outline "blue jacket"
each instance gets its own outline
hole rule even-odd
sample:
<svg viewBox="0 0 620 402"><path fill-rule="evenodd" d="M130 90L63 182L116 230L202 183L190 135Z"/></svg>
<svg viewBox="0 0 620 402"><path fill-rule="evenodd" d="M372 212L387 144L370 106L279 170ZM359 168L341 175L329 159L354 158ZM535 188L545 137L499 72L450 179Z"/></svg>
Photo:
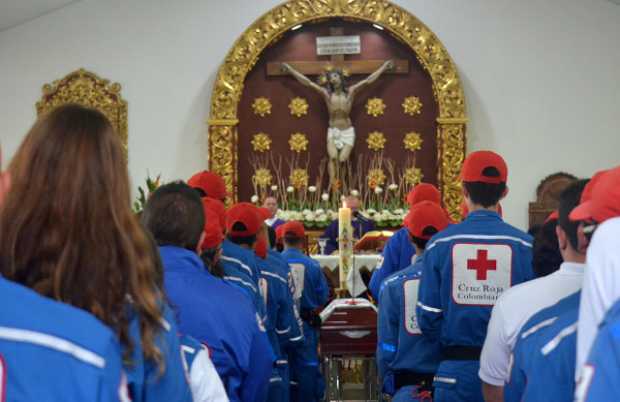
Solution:
<svg viewBox="0 0 620 402"><path fill-rule="evenodd" d="M327 302L329 291L326 279L318 262L307 256L298 250L291 248L284 251L282 255L287 262L291 270L295 284L295 299L299 299L299 304L300 310L314 310L322 306Z"/></svg>
<svg viewBox="0 0 620 402"><path fill-rule="evenodd" d="M91 402L118 401L121 379L121 349L116 337L111 330L93 316L82 310L41 296L33 291L0 277L0 364L0 371L5 382L0 383L0 396L4 396L8 402L27 401L50 402L61 401L72 402L83 401Z"/></svg>
<svg viewBox="0 0 620 402"><path fill-rule="evenodd" d="M424 257L424 270L421 282L417 313L420 326L423 332L430 336L439 336L442 346L467 346L482 347L485 337L493 305L502 292L512 286L533 279L532 264L532 237L503 222L497 213L485 210L471 212L462 223L450 226L433 237L426 246Z"/></svg>
<svg viewBox="0 0 620 402"><path fill-rule="evenodd" d="M323 233L323 237L328 239L325 249L327 256L339 248L338 242L339 226L339 220L337 219L330 223L330 224ZM357 217L353 218L351 222L353 229L354 238L361 239L364 234L375 229L374 221L370 220L359 214Z"/></svg>
<svg viewBox="0 0 620 402"><path fill-rule="evenodd" d="M510 378L504 389L505 402L536 401L547 401L552 394L554 401L573 401L576 352L576 330L581 292L577 292L559 301L554 305L544 309L532 316L524 326L519 335L513 351L513 362L511 367Z"/></svg>
<svg viewBox="0 0 620 402"><path fill-rule="evenodd" d="M381 266L373 272L369 286L370 291L375 298L379 300L379 292L382 284L385 279L394 273L403 269L409 266L413 263L413 258L415 255L415 247L412 242L407 228L401 228L387 241L383 249Z"/></svg>
<svg viewBox="0 0 620 402"><path fill-rule="evenodd" d="M220 263L224 271L224 279L238 286L247 292L253 302L255 308L262 320L266 320L266 308L259 288L260 270L257 264L255 253L251 250L245 249L233 243L229 240L225 239L222 244L222 254L220 258Z"/></svg>
<svg viewBox="0 0 620 402"><path fill-rule="evenodd" d="M378 328L377 362L380 375L383 380L383 392L392 395L396 392L393 373L397 370L405 370L420 373L430 374L435 373L440 361L440 346L438 340L424 336L420 330L417 321L415 308L417 301L420 280L422 276L423 264L420 259L419 261L405 269L392 275L385 280L380 292Z"/></svg>
<svg viewBox="0 0 620 402"><path fill-rule="evenodd" d="M177 315L180 331L195 338L209 347L214 365L220 376L231 401L262 401L266 398L267 386L275 358L264 329L259 326L255 309L245 293L237 287L210 274L199 257L195 253L176 247L160 247L160 253L164 267L164 282L166 293Z"/></svg>
<svg viewBox="0 0 620 402"><path fill-rule="evenodd" d="M618 379L620 375L620 301L617 301L609 310L599 328L599 331L590 351L590 353L585 365L582 370L580 383L576 395L576 401L580 402L584 401L591 402L618 400L620 397L620 383Z"/></svg>
<svg viewBox="0 0 620 402"><path fill-rule="evenodd" d="M139 318L130 306L128 310L131 317L129 329L129 333L133 346L130 364L125 365L129 390L132 401L141 402L161 402L173 400L192 402L192 396L182 358L177 326L172 311L167 304L164 304L161 331L157 335L155 343L161 352L164 363L164 371L160 373L160 368L155 362L145 359L141 342L140 323Z"/></svg>

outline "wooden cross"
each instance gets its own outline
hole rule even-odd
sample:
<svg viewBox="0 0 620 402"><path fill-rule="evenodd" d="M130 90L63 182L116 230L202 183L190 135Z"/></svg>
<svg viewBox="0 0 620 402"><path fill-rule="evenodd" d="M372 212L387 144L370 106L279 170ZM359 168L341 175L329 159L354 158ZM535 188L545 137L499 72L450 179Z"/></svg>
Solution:
<svg viewBox="0 0 620 402"><path fill-rule="evenodd" d="M377 70L387 60L362 60L358 61L346 60L344 54L331 55L329 61L295 61L287 62L296 70L305 75L319 75L326 71L327 67L332 67L347 70L349 74L370 74ZM409 71L409 60L394 59L395 68L384 73L386 74L407 74ZM267 76L276 76L289 75L282 68L282 62L269 62L267 65ZM330 36L339 36L344 34L344 28L330 28Z"/></svg>

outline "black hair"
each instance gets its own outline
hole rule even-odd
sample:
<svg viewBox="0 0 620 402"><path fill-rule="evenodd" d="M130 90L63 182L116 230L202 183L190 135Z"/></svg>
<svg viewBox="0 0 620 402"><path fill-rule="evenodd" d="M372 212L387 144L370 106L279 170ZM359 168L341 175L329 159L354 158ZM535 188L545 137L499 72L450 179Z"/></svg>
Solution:
<svg viewBox="0 0 620 402"><path fill-rule="evenodd" d="M227 237L230 241L238 245L245 245L251 248L257 240L257 234L246 236L234 236L228 233ZM246 226L241 222L235 222L232 227L232 231L242 231L246 230Z"/></svg>
<svg viewBox="0 0 620 402"><path fill-rule="evenodd" d="M186 184L180 181L176 181L161 186L150 196L144 208L141 219L146 228L151 232L159 246L170 245L195 251L204 228L205 218L201 200L197 192Z"/></svg>
<svg viewBox="0 0 620 402"><path fill-rule="evenodd" d="M579 242L577 233L579 222L572 221L568 218L570 213L580 202L581 196L586 185L590 181L587 179L579 180L572 183L560 194L559 217L558 224L565 233L570 244L574 250L579 250Z"/></svg>
<svg viewBox="0 0 620 402"><path fill-rule="evenodd" d="M468 193L471 200L474 204L482 205L484 208L488 208L498 204L505 192L507 187L505 181L497 184L480 182L463 182L463 184ZM500 173L495 167L488 167L483 170L483 175L487 177L499 177Z"/></svg>
<svg viewBox="0 0 620 402"><path fill-rule="evenodd" d="M270 226L267 226L269 244L271 248L272 247L275 245L276 245L276 233L274 229Z"/></svg>
<svg viewBox="0 0 620 402"><path fill-rule="evenodd" d="M563 258L560 252L556 230L557 222L555 219L542 225L534 237L533 250L533 270L537 278L538 277L542 277L550 274L558 270L563 261Z"/></svg>
<svg viewBox="0 0 620 402"><path fill-rule="evenodd" d="M285 234L283 238L283 241L285 245L292 247L300 247L303 243L303 239L297 236L289 234Z"/></svg>
<svg viewBox="0 0 620 402"><path fill-rule="evenodd" d="M428 242L432 236L439 232L435 227L431 226L427 226L423 231L422 234L425 236L429 236L429 239L422 238L411 235L410 236L412 241L417 249L421 250L425 250L426 246Z"/></svg>
<svg viewBox="0 0 620 402"><path fill-rule="evenodd" d="M217 254L221 248L217 247L203 250L200 256L208 271L213 275L219 278L223 278L225 273L223 268L219 261L214 262Z"/></svg>
<svg viewBox="0 0 620 402"><path fill-rule="evenodd" d="M330 74L334 74L334 73L339 75L341 80L341 87L342 91L347 92L348 88L346 77L344 73L341 69L332 69L334 70L326 71L323 76L319 78L320 80L324 79L329 92L333 93L335 89L334 88L329 78Z"/></svg>
<svg viewBox="0 0 620 402"><path fill-rule="evenodd" d="M207 195L205 191L201 188L197 187L191 187L198 193L201 198L207 197Z"/></svg>

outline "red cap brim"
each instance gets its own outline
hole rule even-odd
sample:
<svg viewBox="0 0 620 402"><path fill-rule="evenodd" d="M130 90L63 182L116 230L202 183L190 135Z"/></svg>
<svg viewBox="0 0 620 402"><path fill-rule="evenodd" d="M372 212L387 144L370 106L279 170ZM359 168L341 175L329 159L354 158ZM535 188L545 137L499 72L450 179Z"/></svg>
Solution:
<svg viewBox="0 0 620 402"><path fill-rule="evenodd" d="M592 219L592 201L585 201L572 210L568 217L572 221L584 221Z"/></svg>

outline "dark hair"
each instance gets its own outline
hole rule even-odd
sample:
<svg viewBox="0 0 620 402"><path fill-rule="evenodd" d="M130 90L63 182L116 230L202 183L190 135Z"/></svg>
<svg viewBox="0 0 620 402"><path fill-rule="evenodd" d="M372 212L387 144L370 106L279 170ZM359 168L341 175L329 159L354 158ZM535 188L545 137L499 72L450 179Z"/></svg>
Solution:
<svg viewBox="0 0 620 402"><path fill-rule="evenodd" d="M285 234L284 238L283 236L283 241L285 245L292 247L300 247L303 243L303 239L297 236L288 234Z"/></svg>
<svg viewBox="0 0 620 402"><path fill-rule="evenodd" d="M589 181L588 178L571 183L560 195L559 216L558 224L563 231L565 232L570 244L574 250L579 250L579 242L577 233L579 222L571 221L569 217L570 212L580 203L581 195L586 185Z"/></svg>
<svg viewBox="0 0 620 402"><path fill-rule="evenodd" d="M153 235L159 246L171 245L195 251L204 228L205 218L201 200L197 192L182 181L177 181L160 186L149 198L146 204L141 218L143 223Z"/></svg>
<svg viewBox="0 0 620 402"><path fill-rule="evenodd" d="M230 241L238 245L245 245L251 248L257 240L257 236L256 234L248 236L235 236L228 234L227 237ZM232 231L242 231L246 230L246 226L241 222L237 222L233 224Z"/></svg>
<svg viewBox="0 0 620 402"><path fill-rule="evenodd" d="M223 268L219 262L220 261L214 262L215 258L220 249L219 247L215 248L207 249L203 250L200 256L208 271L213 275L220 278L223 278L225 273Z"/></svg>
<svg viewBox="0 0 620 402"><path fill-rule="evenodd" d="M471 200L474 204L482 205L485 209L498 204L507 188L505 182L495 184L480 182L463 182L463 184L468 193ZM494 168L486 168L488 169L497 170ZM489 177L493 177L491 174Z"/></svg>
<svg viewBox="0 0 620 402"><path fill-rule="evenodd" d="M199 195L202 198L207 197L207 195L205 191L201 188L197 187L192 187Z"/></svg>
<svg viewBox="0 0 620 402"><path fill-rule="evenodd" d="M430 239L426 239L410 235L411 241L413 242L417 249L421 250L425 250L427 244ZM438 231L435 227L429 226L427 226L423 231L422 233L423 235L431 237L437 233L438 233Z"/></svg>
<svg viewBox="0 0 620 402"><path fill-rule="evenodd" d="M340 76L341 82L341 87L342 91L347 92L348 87L346 77L344 73L341 69L335 69L324 72L319 78L319 82L322 82L324 80L326 86L327 86L330 93L334 93L334 88L329 78L330 74L336 74Z"/></svg>
<svg viewBox="0 0 620 402"><path fill-rule="evenodd" d="M557 222L555 219L542 225L534 238L533 249L533 270L537 278L538 277L542 277L550 274L558 270L563 261L563 258L560 252L556 230Z"/></svg>
<svg viewBox="0 0 620 402"><path fill-rule="evenodd" d="M140 340L146 359L156 362L162 371L165 363L155 340L161 331L161 293L156 290L153 250L145 231L130 208L130 187L125 154L118 137L108 119L99 111L74 104L65 104L40 117L25 137L10 165L12 186L0 211L0 265L4 277L28 287L47 297L66 303L91 313L115 332L126 351L125 356L131 356L132 347L127 310L129 297L140 322Z"/></svg>

